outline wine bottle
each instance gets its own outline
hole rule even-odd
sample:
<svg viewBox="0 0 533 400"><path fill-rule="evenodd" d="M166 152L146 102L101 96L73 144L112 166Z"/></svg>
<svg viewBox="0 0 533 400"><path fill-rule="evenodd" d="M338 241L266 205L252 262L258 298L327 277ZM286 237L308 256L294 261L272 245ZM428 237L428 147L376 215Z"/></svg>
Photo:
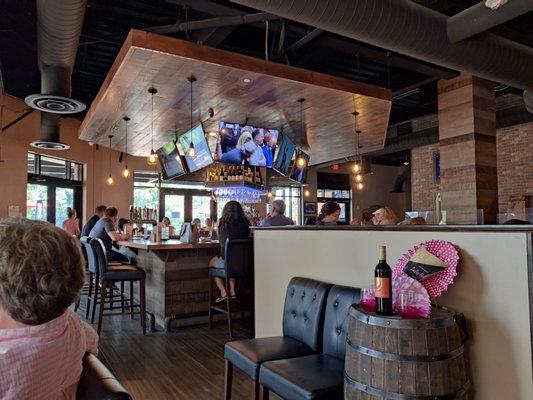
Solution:
<svg viewBox="0 0 533 400"><path fill-rule="evenodd" d="M228 180L228 172L226 167L223 167L223 180L226 181Z"/></svg>
<svg viewBox="0 0 533 400"><path fill-rule="evenodd" d="M380 246L380 251L379 262L375 268L375 291L376 307L375 312L379 315L393 315L392 298L392 272L390 267L386 261L386 246Z"/></svg>

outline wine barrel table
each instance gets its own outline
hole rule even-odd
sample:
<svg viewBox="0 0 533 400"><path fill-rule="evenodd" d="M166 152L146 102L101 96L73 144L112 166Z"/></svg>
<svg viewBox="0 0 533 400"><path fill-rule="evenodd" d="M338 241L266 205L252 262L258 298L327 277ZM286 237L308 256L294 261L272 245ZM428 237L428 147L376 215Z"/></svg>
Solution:
<svg viewBox="0 0 533 400"><path fill-rule="evenodd" d="M381 399L416 400L444 400L453 399L466 400L471 399L468 365L463 346L468 337L466 331L463 317L443 308L433 307L430 319L402 319L398 316L380 316L362 311L361 306L352 306L349 312L349 326L346 350L344 399L349 400L374 400Z"/></svg>

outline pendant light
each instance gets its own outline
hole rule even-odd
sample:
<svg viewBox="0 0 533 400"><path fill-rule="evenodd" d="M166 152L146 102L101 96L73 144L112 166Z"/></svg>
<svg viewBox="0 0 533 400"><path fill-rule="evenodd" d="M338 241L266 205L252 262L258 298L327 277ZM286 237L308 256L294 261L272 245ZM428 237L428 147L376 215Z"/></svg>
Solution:
<svg viewBox="0 0 533 400"><path fill-rule="evenodd" d="M189 147L188 154L191 157L195 157L196 153L196 152L193 141L193 88L193 84L196 80L195 76L191 75L188 79L190 83L190 137L190 143Z"/></svg>
<svg viewBox="0 0 533 400"><path fill-rule="evenodd" d="M147 163L151 166L155 166L157 162L157 156L154 150L154 95L159 91L153 87L147 89L151 96L151 149L150 154L147 159Z"/></svg>
<svg viewBox="0 0 533 400"><path fill-rule="evenodd" d="M297 100L300 104L300 133L303 138L304 133L303 122L303 103L305 102L305 98L301 98ZM300 155L297 159L296 161L296 165L298 168L302 168L306 167L307 162L305 158L306 157L304 157Z"/></svg>
<svg viewBox="0 0 533 400"><path fill-rule="evenodd" d="M108 136L109 140L109 147L108 151L109 159L109 175L107 179L106 180L107 185L111 186L112 185L114 184L114 180L112 176L111 169L111 146L113 135L110 135Z"/></svg>
<svg viewBox="0 0 533 400"><path fill-rule="evenodd" d="M357 116L360 114L356 111L352 112L352 114L354 117L354 130L356 137L356 147L355 162L353 167L353 171L356 175L360 173L362 169L361 164L359 160L359 135L360 131L357 130Z"/></svg>
<svg viewBox="0 0 533 400"><path fill-rule="evenodd" d="M124 151L125 157L125 167L122 172L122 176L127 179L130 175L130 172L128 168L127 162L128 150L128 122L130 118L126 116L122 119L125 121L125 153Z"/></svg>

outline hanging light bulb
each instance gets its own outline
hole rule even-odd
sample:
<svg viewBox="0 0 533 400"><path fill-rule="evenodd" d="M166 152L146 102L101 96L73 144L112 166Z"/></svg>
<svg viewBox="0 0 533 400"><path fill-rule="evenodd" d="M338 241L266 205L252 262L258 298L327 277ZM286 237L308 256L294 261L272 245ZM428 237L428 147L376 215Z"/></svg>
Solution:
<svg viewBox="0 0 533 400"><path fill-rule="evenodd" d="M298 168L304 168L306 165L306 161L304 157L303 156L299 156L296 162Z"/></svg>
<svg viewBox="0 0 533 400"><path fill-rule="evenodd" d="M191 157L195 157L196 153L193 142L191 141L188 152L188 155Z"/></svg>
<svg viewBox="0 0 533 400"><path fill-rule="evenodd" d="M360 162L355 162L354 166L353 167L353 172L357 174L361 172L361 167L359 163Z"/></svg>
<svg viewBox="0 0 533 400"><path fill-rule="evenodd" d="M363 176L361 174L357 174L355 177L355 181L359 183L363 181Z"/></svg>
<svg viewBox="0 0 533 400"><path fill-rule="evenodd" d="M268 192L267 195L268 198L270 198L274 195L270 192Z"/></svg>
<svg viewBox="0 0 533 400"><path fill-rule="evenodd" d="M130 172L128 168L127 162L128 150L128 122L130 118L126 116L122 119L125 121L125 149L124 153L125 157L125 167L122 172L122 176L127 179L130 175Z"/></svg>
<svg viewBox="0 0 533 400"><path fill-rule="evenodd" d="M192 75L187 79L190 83L190 143L188 152L188 156L191 157L195 157L196 153L193 141L193 84L196 80L196 78Z"/></svg>
<svg viewBox="0 0 533 400"><path fill-rule="evenodd" d="M109 140L109 147L108 151L109 159L109 175L107 179L106 180L107 185L111 186L112 185L114 184L114 180L112 176L111 169L111 147L113 135L110 135L108 136Z"/></svg>
<svg viewBox="0 0 533 400"><path fill-rule="evenodd" d="M157 156L154 150L154 95L158 92L158 90L152 87L148 89L148 91L151 95L151 149L150 154L147 159L147 164L151 166L155 166L157 162Z"/></svg>
<svg viewBox="0 0 533 400"><path fill-rule="evenodd" d="M358 190L362 190L364 187L363 183L361 182L357 184L357 188Z"/></svg>

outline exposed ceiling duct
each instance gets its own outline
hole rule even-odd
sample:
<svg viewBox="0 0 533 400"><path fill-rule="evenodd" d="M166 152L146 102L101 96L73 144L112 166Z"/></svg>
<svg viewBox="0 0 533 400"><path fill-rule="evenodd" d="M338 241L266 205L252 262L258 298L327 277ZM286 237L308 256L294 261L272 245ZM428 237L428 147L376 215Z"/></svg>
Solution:
<svg viewBox="0 0 533 400"><path fill-rule="evenodd" d="M60 115L77 113L85 110L85 104L71 98L71 78L86 9L87 0L38 0L36 5L37 9L37 32L39 69L41 73L41 93L27 96L25 100L29 106L41 111L41 140L30 143L34 147L52 150L67 150L69 146L60 142Z"/></svg>
<svg viewBox="0 0 533 400"><path fill-rule="evenodd" d="M448 17L409 0L266 0L232 0L233 2L267 12L379 47L459 71L466 72L493 81L507 84L524 90L524 99L528 111L533 113L533 75L531 67L533 63L533 49L501 37L488 33L483 33L464 41L454 44L449 41L447 33L447 23Z"/></svg>

